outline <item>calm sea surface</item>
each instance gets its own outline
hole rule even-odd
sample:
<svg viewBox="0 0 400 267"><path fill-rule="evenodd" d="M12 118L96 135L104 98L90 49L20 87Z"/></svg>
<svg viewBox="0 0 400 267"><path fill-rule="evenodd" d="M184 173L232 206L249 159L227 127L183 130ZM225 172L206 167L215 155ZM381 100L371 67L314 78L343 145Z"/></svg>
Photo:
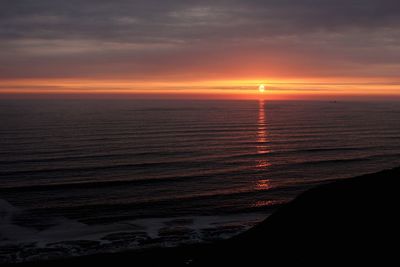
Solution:
<svg viewBox="0 0 400 267"><path fill-rule="evenodd" d="M324 182L382 170L400 165L400 103L380 103L261 101L113 100L0 100L0 263L87 254L141 247L168 246L191 242L205 242L232 236L263 220L275 209L308 188Z"/></svg>

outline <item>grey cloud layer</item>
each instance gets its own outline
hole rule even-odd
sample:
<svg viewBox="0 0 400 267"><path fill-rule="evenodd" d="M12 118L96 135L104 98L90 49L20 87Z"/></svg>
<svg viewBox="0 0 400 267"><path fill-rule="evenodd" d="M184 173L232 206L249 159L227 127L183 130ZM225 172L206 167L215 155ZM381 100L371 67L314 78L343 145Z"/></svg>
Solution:
<svg viewBox="0 0 400 267"><path fill-rule="evenodd" d="M363 64L397 64L399 59L400 35L400 2L392 0L364 0L360 1L342 0L270 0L192 1L188 0L160 1L149 0L139 1L71 0L67 1L53 0L0 0L0 59L5 63L0 68L0 77L17 76L43 76L47 74L58 76L73 76L78 74L69 68L78 65L81 74L91 75L99 70L92 69L90 65L94 63L110 62L110 70L116 71L120 68L130 67L137 72L156 71L162 72L162 65L175 60L185 68L191 63L184 59L190 58L197 62L212 66L211 62L216 55L224 55L229 58L240 52L253 51L257 56L264 55L268 57L272 50L284 51L294 59L301 58L314 58L309 60L316 64L332 64L333 68L349 65L348 61ZM42 67L42 71L28 66L30 62ZM338 54L342 57L342 61L338 62ZM45 66L53 66L51 71ZM57 66L63 63L65 67Z"/></svg>
<svg viewBox="0 0 400 267"><path fill-rule="evenodd" d="M364 0L360 1L326 0L316 0L236 1L156 1L152 0L142 1L67 1L51 0L29 1L14 0L6 1L2 0L0 12L0 35L1 39L30 37L34 38L103 38L136 40L149 39L176 38L186 40L192 38L217 37L237 37L264 34L270 34L277 35L281 34L309 32L315 30L340 30L351 27L366 28L376 27L397 28L400 23L400 2L391 0Z"/></svg>

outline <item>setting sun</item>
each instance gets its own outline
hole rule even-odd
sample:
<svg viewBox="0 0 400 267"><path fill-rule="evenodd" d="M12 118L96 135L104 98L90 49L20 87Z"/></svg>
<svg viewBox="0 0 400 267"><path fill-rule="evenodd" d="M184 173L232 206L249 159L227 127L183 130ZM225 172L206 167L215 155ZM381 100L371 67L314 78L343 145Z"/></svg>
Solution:
<svg viewBox="0 0 400 267"><path fill-rule="evenodd" d="M313 263L323 257L335 262L391 262L398 259L389 239L398 231L396 212L399 208L394 180L400 178L400 15L400 0L272 0L192 1L170 0L60 1L0 0L0 191L0 267L38 266L107 265L123 266L129 261L138 266L228 266L238 264L250 267L261 265Z"/></svg>

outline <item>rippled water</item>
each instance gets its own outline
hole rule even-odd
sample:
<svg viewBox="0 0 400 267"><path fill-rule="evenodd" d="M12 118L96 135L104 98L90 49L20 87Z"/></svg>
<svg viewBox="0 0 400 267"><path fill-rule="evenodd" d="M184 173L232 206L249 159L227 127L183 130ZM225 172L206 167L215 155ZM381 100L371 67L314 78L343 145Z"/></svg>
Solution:
<svg viewBox="0 0 400 267"><path fill-rule="evenodd" d="M174 245L185 242L208 241L233 235L263 219L277 207L311 186L334 179L350 177L396 166L400 164L400 103L382 103L253 101L79 100L0 100L0 107L0 247L0 255L6 261L43 258L156 245Z"/></svg>

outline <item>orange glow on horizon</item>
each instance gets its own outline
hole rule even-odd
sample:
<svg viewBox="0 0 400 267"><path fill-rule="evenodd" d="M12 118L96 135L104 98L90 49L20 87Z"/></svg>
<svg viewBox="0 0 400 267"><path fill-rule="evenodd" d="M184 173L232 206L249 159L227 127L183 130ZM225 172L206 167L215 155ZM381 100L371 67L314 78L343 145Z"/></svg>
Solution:
<svg viewBox="0 0 400 267"><path fill-rule="evenodd" d="M158 81L148 82L142 81L118 80L46 79L33 79L3 80L0 85L0 95L96 95L111 96L124 95L152 97L162 96L171 97L219 98L238 99L268 99L272 100L279 99L320 99L336 97L349 97L362 96L366 97L383 96L400 96L400 82L377 79L364 79L343 79L333 82L329 79L279 79L229 80L197 81Z"/></svg>

